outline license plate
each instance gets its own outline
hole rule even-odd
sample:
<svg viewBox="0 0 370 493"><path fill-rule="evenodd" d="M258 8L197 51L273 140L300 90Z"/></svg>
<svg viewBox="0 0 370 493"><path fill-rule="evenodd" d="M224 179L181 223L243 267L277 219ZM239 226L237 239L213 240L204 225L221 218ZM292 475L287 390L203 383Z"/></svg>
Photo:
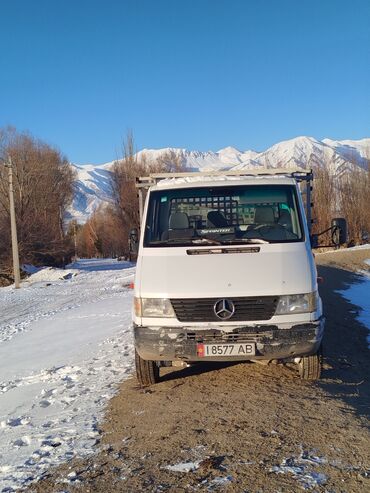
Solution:
<svg viewBox="0 0 370 493"><path fill-rule="evenodd" d="M239 357L255 355L255 343L244 343L222 344L207 344L197 343L197 357L224 357L228 356L235 357Z"/></svg>

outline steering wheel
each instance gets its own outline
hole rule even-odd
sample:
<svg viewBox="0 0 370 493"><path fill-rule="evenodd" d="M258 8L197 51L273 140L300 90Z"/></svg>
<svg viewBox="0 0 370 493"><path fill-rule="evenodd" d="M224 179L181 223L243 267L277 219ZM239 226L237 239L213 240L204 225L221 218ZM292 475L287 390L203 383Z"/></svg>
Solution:
<svg viewBox="0 0 370 493"><path fill-rule="evenodd" d="M290 231L282 225L278 223L272 223L268 224L261 224L257 226L253 229L253 231L257 231L261 236L263 238L269 239L269 235L274 233L272 232L284 231L284 238L288 240L289 239L295 239L299 238L297 234Z"/></svg>
<svg viewBox="0 0 370 493"><path fill-rule="evenodd" d="M262 233L263 235L263 231L269 231L275 229L280 229L278 230L284 229L282 230L286 231L286 228L283 226L277 223L271 223L267 224L260 224L253 228L256 232L256 230Z"/></svg>

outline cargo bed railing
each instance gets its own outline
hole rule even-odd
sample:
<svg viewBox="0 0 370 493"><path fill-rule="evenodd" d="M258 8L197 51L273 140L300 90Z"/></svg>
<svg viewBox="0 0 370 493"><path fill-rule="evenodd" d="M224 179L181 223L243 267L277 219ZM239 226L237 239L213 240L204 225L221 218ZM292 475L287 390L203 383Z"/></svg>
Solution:
<svg viewBox="0 0 370 493"><path fill-rule="evenodd" d="M276 176L293 178L299 183L306 184L301 192L305 195L307 224L311 235L312 216L311 212L312 204L311 198L313 175L312 169L308 170L297 167L293 168L263 168L239 170L212 171L194 172L156 173L150 174L145 177L136 177L136 187L138 190L139 205L140 221L142 221L144 205L144 199L143 190L148 189L153 186L157 185L159 181L181 178L209 177L210 181L215 177L263 177ZM199 183L194 180L194 184Z"/></svg>

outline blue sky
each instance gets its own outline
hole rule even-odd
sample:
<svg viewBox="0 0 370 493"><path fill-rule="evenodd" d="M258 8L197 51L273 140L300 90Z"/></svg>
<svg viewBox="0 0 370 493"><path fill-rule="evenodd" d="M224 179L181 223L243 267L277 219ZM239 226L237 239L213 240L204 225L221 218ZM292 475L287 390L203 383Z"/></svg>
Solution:
<svg viewBox="0 0 370 493"><path fill-rule="evenodd" d="M115 159L120 153L122 139L128 128L133 129L137 148L181 147L203 150L216 150L229 145L242 149L263 150L278 141L300 135L309 135L319 138L356 139L370 136L370 2L366 0L62 0L0 0L1 14L0 45L0 126L11 124L57 146L73 161L79 163L100 163Z"/></svg>

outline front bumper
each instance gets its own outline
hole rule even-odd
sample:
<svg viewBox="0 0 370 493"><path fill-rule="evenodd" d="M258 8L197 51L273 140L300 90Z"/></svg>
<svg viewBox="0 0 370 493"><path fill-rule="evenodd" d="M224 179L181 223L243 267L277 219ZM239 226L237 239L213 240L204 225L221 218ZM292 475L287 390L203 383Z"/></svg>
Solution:
<svg viewBox="0 0 370 493"><path fill-rule="evenodd" d="M314 354L319 348L323 335L325 319L321 317L318 321L294 324L289 328L273 325L239 326L227 331L213 328L200 329L188 327L154 327L133 325L136 350L143 359L159 361L167 360L172 362L177 360L193 362L198 361L213 361L262 360L287 359ZM197 356L197 343L211 344L236 343L245 343L254 342L256 346L256 354L252 356L224 357L206 358Z"/></svg>

